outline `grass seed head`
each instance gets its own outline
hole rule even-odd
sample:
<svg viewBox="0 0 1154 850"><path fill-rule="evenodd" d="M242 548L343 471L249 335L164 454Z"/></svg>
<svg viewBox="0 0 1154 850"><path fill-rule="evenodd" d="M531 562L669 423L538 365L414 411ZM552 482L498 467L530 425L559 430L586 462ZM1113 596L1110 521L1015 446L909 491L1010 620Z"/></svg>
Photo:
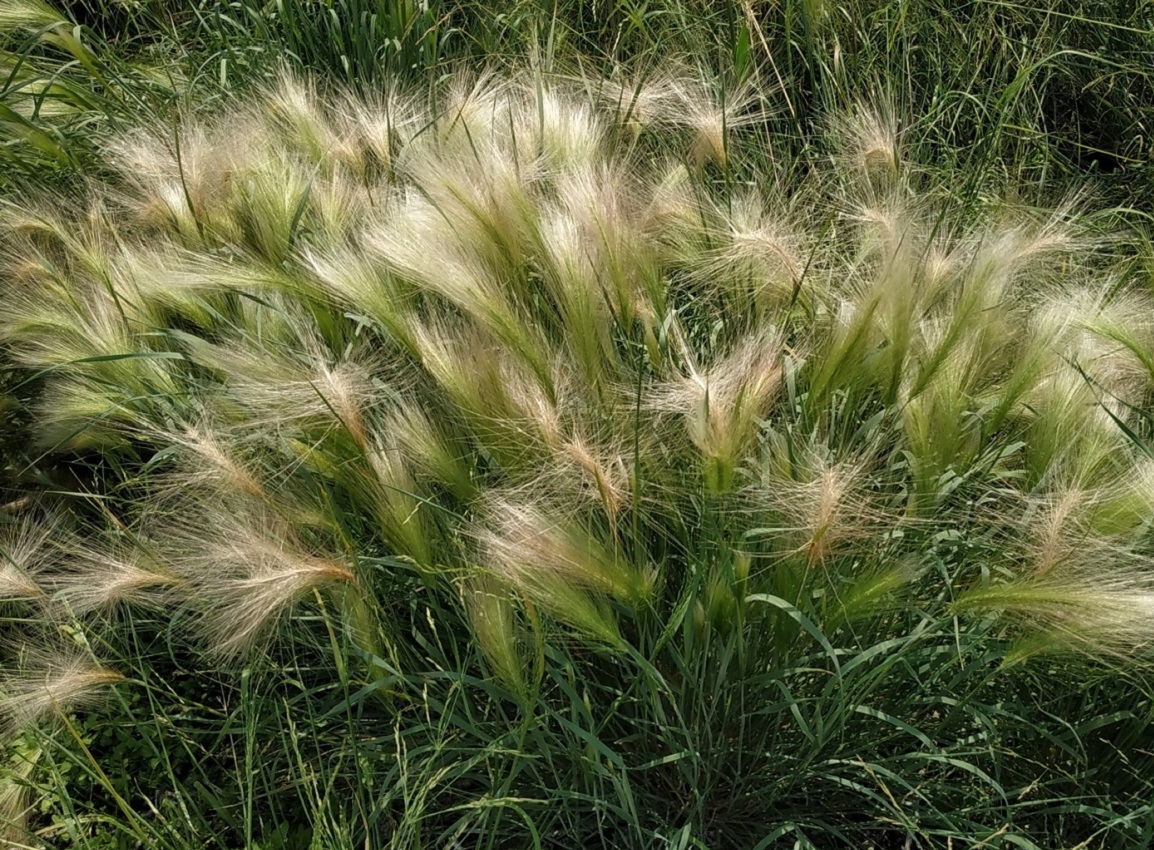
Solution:
<svg viewBox="0 0 1154 850"><path fill-rule="evenodd" d="M64 607L69 615L81 616L92 612L107 611L124 604L161 610L174 601L174 592L182 582L169 567L151 560L141 548L123 546L100 549L78 537L73 536L61 541L61 564L47 580L55 603Z"/></svg>
<svg viewBox="0 0 1154 850"><path fill-rule="evenodd" d="M39 576L52 566L56 558L51 542L56 530L56 525L52 520L21 518L4 527L0 527L0 600L13 599L37 599L45 596L39 581Z"/></svg>
<svg viewBox="0 0 1154 850"><path fill-rule="evenodd" d="M3 729L10 735L34 725L58 718L72 711L97 705L104 697L108 686L126 680L122 674L97 662L75 649L59 648L53 650L25 648L15 670L5 675L0 682L0 713L7 718Z"/></svg>
<svg viewBox="0 0 1154 850"><path fill-rule="evenodd" d="M209 653L227 659L255 650L297 602L330 585L355 585L358 579L351 569L339 560L309 552L285 523L269 515L252 514L245 516L221 513L209 529L184 528L172 542L174 568L183 575L200 615L200 629Z"/></svg>

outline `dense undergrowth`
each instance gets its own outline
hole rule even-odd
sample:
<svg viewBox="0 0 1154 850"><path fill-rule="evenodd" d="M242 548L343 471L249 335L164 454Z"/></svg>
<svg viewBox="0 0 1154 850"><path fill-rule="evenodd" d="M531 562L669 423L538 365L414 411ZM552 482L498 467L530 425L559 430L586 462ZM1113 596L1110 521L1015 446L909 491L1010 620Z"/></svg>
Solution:
<svg viewBox="0 0 1154 850"><path fill-rule="evenodd" d="M933 10L910 4L608 5L426 6L334 3L78 4L73 23L34 3L5 4L3 247L0 629L7 641L0 810L12 846L117 847L1148 847L1152 839L1149 652L1152 609L1154 313L1145 240L1149 84L1139 57L1153 38L1142 8L977 4Z"/></svg>

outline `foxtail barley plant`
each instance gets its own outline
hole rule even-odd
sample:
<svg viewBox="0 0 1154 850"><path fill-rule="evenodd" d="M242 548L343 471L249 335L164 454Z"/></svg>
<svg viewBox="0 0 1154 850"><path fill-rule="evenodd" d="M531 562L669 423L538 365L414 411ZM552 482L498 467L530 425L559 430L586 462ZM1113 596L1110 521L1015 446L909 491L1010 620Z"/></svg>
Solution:
<svg viewBox="0 0 1154 850"><path fill-rule="evenodd" d="M287 646L311 659L299 676L350 718L347 740L371 739L396 767L380 821L350 819L349 835L391 846L466 846L509 830L514 846L767 847L821 833L831 843L904 840L906 848L997 831L1033 800L1006 794L1029 770L1014 762L995 777L978 765L1001 752L990 687L1014 688L1039 665L1135 664L1154 634L1154 578L1148 536L1154 489L1144 410L1154 384L1154 299L1125 281L1110 240L1081 227L1073 209L959 211L938 200L906 157L893 108L865 106L829 121L829 156L791 186L771 169L773 142L759 131L768 108L754 89L723 94L692 75L627 82L484 73L417 95L398 90L358 98L285 76L264 95L211 117L125 130L105 151L110 178L90 184L82 201L53 197L3 207L4 273L0 337L34 388L40 453L85 459L93 473L87 506L68 522L52 507L3 531L0 579L4 610L36 627L13 651L3 689L7 733L28 751L47 746L40 732L83 709L128 704L148 680L148 641L206 679L273 667ZM450 771L419 775L411 730L420 722L451 739L492 736Z"/></svg>

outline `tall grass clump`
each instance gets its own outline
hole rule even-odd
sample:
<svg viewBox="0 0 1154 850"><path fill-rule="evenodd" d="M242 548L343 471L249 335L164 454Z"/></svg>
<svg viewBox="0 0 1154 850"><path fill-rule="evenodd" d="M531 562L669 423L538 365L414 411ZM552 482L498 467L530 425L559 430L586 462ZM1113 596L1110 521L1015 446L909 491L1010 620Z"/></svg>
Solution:
<svg viewBox="0 0 1154 850"><path fill-rule="evenodd" d="M796 186L774 181L764 102L690 74L629 82L483 72L416 95L397 89L359 97L285 76L260 96L178 129L138 122L103 148L109 180L92 182L82 200L50 196L4 206L3 344L34 390L36 450L79 465L83 498L24 509L0 545L4 612L24 629L2 686L7 735L24 754L7 781L53 805L116 823L123 841L185 847L210 823L223 846L392 846L821 847L1053 846L1052 840L1143 847L1151 828L1145 756L1130 748L1149 708L1138 677L1154 636L1154 579L1149 534L1154 481L1145 408L1154 385L1154 300L1128 277L1117 240L1080 225L1075 203L1054 211L952 208L905 153L894 110L863 105L826 119L823 158ZM101 731L128 718L141 725L140 753L100 749ZM1136 678L1131 709L1098 709L1104 676ZM36 842L36 816L15 813L12 833ZM68 791L62 763L86 776L81 793ZM161 779L136 781L140 762Z"/></svg>

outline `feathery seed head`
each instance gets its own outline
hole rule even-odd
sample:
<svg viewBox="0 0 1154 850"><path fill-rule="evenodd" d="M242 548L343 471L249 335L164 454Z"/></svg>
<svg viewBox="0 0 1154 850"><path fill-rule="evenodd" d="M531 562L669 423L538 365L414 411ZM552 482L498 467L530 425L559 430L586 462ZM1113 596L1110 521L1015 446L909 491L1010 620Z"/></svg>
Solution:
<svg viewBox="0 0 1154 850"><path fill-rule="evenodd" d="M394 435L397 444L403 448L415 471L425 475L463 501L468 502L478 495L478 484L475 480L474 461L466 444L433 424L423 410L415 404L401 404L382 431Z"/></svg>
<svg viewBox="0 0 1154 850"><path fill-rule="evenodd" d="M280 138L288 143L310 161L322 163L338 142L335 132L324 114L315 90L311 82L283 71L268 96L267 105L272 118L282 131Z"/></svg>
<svg viewBox="0 0 1154 850"><path fill-rule="evenodd" d="M1154 638L1154 592L1149 585L1129 580L1076 576L1008 584L976 589L960 597L956 606L959 611L981 610L998 612L1019 627L1044 634L1064 648L1083 653L1102 656L1132 656L1149 650Z"/></svg>
<svg viewBox="0 0 1154 850"><path fill-rule="evenodd" d="M91 612L111 609L121 604L156 608L171 600L173 591L182 581L165 565L157 563L138 548L102 551L77 537L64 542L61 567L53 572L46 583L53 590L53 601L64 604L70 614L81 615Z"/></svg>
<svg viewBox="0 0 1154 850"><path fill-rule="evenodd" d="M526 685L523 661L517 643L512 600L500 583L491 578L483 576L475 580L466 590L471 623L481 649L498 678L519 693L523 693Z"/></svg>
<svg viewBox="0 0 1154 850"><path fill-rule="evenodd" d="M661 76L652 76L647 78L629 77L622 79L610 79L602 81L599 91L600 100L610 109L617 120L628 123L636 130L653 127L664 122L668 115L675 110L678 104L677 88L672 79Z"/></svg>
<svg viewBox="0 0 1154 850"><path fill-rule="evenodd" d="M174 130L170 128L128 133L112 143L110 160L128 189L128 194L122 201L123 206L134 214L145 227L167 230L176 235L181 243L192 246L201 244L200 224L227 230L231 227L224 218L224 205L246 157L253 155L255 127L249 122L243 125L233 124L225 133L196 122L189 122Z"/></svg>
<svg viewBox="0 0 1154 850"><path fill-rule="evenodd" d="M602 142L606 131L602 120L588 105L551 88L547 87L531 94L531 101L520 110L522 122L528 125L516 129L518 140L523 150L530 151L538 147L551 170L587 166L597 161L602 153Z"/></svg>
<svg viewBox="0 0 1154 850"><path fill-rule="evenodd" d="M699 75L682 74L655 77L643 82L607 85L602 95L613 104L621 117L640 126L684 128L693 132L689 156L699 166L711 160L725 168L728 158L728 134L731 129L756 123L764 118L764 112L750 108L758 102L758 93L752 83L733 90L721 89L719 94Z"/></svg>
<svg viewBox="0 0 1154 850"><path fill-rule="evenodd" d="M1142 458L1120 474L1102 483L1092 499L1087 499L1084 524L1087 528L1100 535L1116 535L1129 533L1142 528L1154 513L1154 461L1148 458Z"/></svg>
<svg viewBox="0 0 1154 850"><path fill-rule="evenodd" d="M1032 288L1049 282L1060 282L1066 277L1067 267L1061 260L1080 250L1091 250L1096 244L1077 232L1071 221L1071 209L1067 207L1058 210L1043 222L1018 222L994 226L984 233L973 252L969 268L969 279L996 294L998 299L1014 285L1027 281Z"/></svg>
<svg viewBox="0 0 1154 850"><path fill-rule="evenodd" d="M587 484L586 489L597 496L611 522L615 521L623 508L627 506L631 498L630 485L630 476L623 452L603 451L578 437L567 442L562 451L561 463L568 461L574 463Z"/></svg>
<svg viewBox="0 0 1154 850"><path fill-rule="evenodd" d="M755 303L780 302L790 299L800 281L804 259L799 249L799 239L778 221L768 214L756 193L749 193L734 200L728 212L724 214L726 229L718 238L718 246L695 273L703 282L721 279L735 290L749 292Z"/></svg>
<svg viewBox="0 0 1154 850"><path fill-rule="evenodd" d="M126 680L122 674L97 662L75 649L30 649L26 647L15 672L7 673L0 682L0 713L7 717L3 731L13 734L34 725L75 710L98 705L108 686Z"/></svg>
<svg viewBox="0 0 1154 850"><path fill-rule="evenodd" d="M873 105L860 104L847 116L835 122L834 131L841 148L841 159L852 173L867 178L881 177L883 185L892 185L898 178L902 161L899 140L898 121L893 105L883 100Z"/></svg>
<svg viewBox="0 0 1154 850"><path fill-rule="evenodd" d="M831 462L824 458L814 457L798 477L791 479L774 479L766 483L772 505L786 517L793 527L799 530L802 538L801 549L811 564L820 562L847 543L866 537L877 527L881 518L862 490L867 468L863 462Z"/></svg>
<svg viewBox="0 0 1154 850"><path fill-rule="evenodd" d="M31 599L44 596L38 581L38 577L51 565L54 558L48 544L55 531L54 523L50 521L22 519L0 529L0 601L8 599Z"/></svg>
<svg viewBox="0 0 1154 850"><path fill-rule="evenodd" d="M182 451L181 471L172 479L174 487L182 490L189 487L206 487L218 497L228 494L235 494L246 500L267 501L269 496L259 477L236 456L233 450L222 442L219 435L207 421L177 430L158 431L153 436L154 441L165 447L179 447Z"/></svg>
<svg viewBox="0 0 1154 850"><path fill-rule="evenodd" d="M760 418L764 415L782 380L782 338L776 329L766 326L737 341L730 353L705 370L699 368L690 356L686 361L687 376L655 390L650 401L655 410L680 413L684 417L691 441L709 463L712 489L729 490L734 467L748 447Z"/></svg>
<svg viewBox="0 0 1154 850"><path fill-rule="evenodd" d="M173 564L188 583L201 617L200 626L210 653L224 657L233 657L253 650L298 601L314 591L332 585L357 585L357 578L350 568L338 560L308 552L287 524L271 516L251 512L248 516L222 513L215 517L216 525L208 529L184 529L171 541L183 547L183 552L173 551Z"/></svg>
<svg viewBox="0 0 1154 850"><path fill-rule="evenodd" d="M412 354L417 354L412 330L416 323L412 311L417 298L380 264L357 250L331 247L323 253L305 249L302 259L311 274L317 278L324 292L340 304L378 323L402 349Z"/></svg>
<svg viewBox="0 0 1154 850"><path fill-rule="evenodd" d="M479 535L486 562L495 574L504 578L518 588L531 594L540 592L555 580L577 589L594 591L619 600L640 604L647 598L652 588L652 578L619 559L600 541L573 520L547 513L536 505L518 502L494 496L488 506L489 527Z"/></svg>
<svg viewBox="0 0 1154 850"><path fill-rule="evenodd" d="M375 440L367 452L370 470L367 479L367 492L384 541L397 553L409 558L421 567L431 567L433 563L431 528L428 524L423 493L411 473L404 449L396 432L390 432Z"/></svg>
<svg viewBox="0 0 1154 850"><path fill-rule="evenodd" d="M355 144L338 145L336 153L349 168L363 180L378 174L386 174L393 168L395 155L420 127L423 120L418 104L391 90L369 102L351 95L342 102L339 113L344 116L344 128L340 137L355 140Z"/></svg>
<svg viewBox="0 0 1154 850"><path fill-rule="evenodd" d="M49 5L41 0L7 0L0 8L0 34L5 34L18 29L39 29L67 23L66 19Z"/></svg>
<svg viewBox="0 0 1154 850"><path fill-rule="evenodd" d="M315 330L299 318L284 311L281 316L290 320L285 324L286 340L277 346L264 330L258 338L242 338L214 344L196 339L189 356L198 364L217 371L223 383L222 394L244 413L247 427L270 426L283 430L318 432L338 430L349 435L360 446L366 441L366 417L373 406L377 394L372 382L372 366L368 358L360 358L352 352L336 362Z"/></svg>
<svg viewBox="0 0 1154 850"><path fill-rule="evenodd" d="M1082 518L1093 502L1093 494L1075 487L1057 489L1028 507L1024 524L1031 532L1026 539L1026 561L1034 578L1043 578L1072 564L1100 545L1102 541L1090 538Z"/></svg>
<svg viewBox="0 0 1154 850"><path fill-rule="evenodd" d="M653 187L640 227L643 232L650 233L678 248L704 232L704 226L700 204L694 192L691 175L684 164L676 163L668 166Z"/></svg>
<svg viewBox="0 0 1154 850"><path fill-rule="evenodd" d="M7 842L6 846L15 848L27 843L29 836L29 822L37 808L31 800L30 787L33 774L44 753L43 749L35 745L9 747L10 758L8 762L0 768L0 833L0 842Z"/></svg>

